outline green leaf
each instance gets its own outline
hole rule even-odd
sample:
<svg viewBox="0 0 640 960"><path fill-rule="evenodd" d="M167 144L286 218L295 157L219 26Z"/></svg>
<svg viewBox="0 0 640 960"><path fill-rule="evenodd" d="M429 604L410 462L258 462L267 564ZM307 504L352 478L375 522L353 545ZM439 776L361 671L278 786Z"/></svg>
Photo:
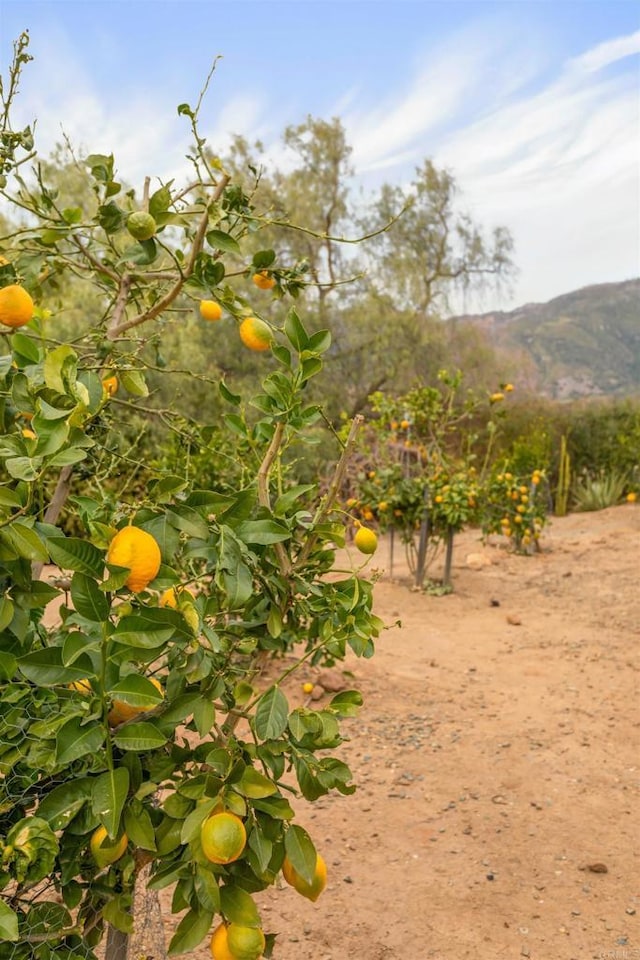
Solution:
<svg viewBox="0 0 640 960"><path fill-rule="evenodd" d="M62 210L62 216L65 222L70 225L79 223L82 221L83 213L82 208L78 207L69 207Z"/></svg>
<svg viewBox="0 0 640 960"><path fill-rule="evenodd" d="M257 251L252 258L252 265L258 271L269 267L273 264L276 258L276 252L272 249L264 249L266 250Z"/></svg>
<svg viewBox="0 0 640 960"><path fill-rule="evenodd" d="M255 730L257 735L261 740L276 739L286 730L288 719L288 701L278 686L274 684L260 699L257 706L255 717Z"/></svg>
<svg viewBox="0 0 640 960"><path fill-rule="evenodd" d="M0 681L8 681L12 679L17 669L17 660L13 655L5 651L0 651ZM11 616L8 622L11 622L13 615L13 605L11 601L5 600L4 605L10 606L11 612ZM8 623L0 626L0 632L5 629ZM0 600L0 615L3 608L3 602ZM0 624L3 622L0 619Z"/></svg>
<svg viewBox="0 0 640 960"><path fill-rule="evenodd" d="M289 529L285 525L274 520L265 519L263 520L249 520L245 521L238 526L235 531L238 537L246 543L267 545L283 541L290 538L291 535Z"/></svg>
<svg viewBox="0 0 640 960"><path fill-rule="evenodd" d="M149 390L142 372L137 370L130 370L124 369L119 371L120 382L126 391L133 396L144 398L149 395Z"/></svg>
<svg viewBox="0 0 640 960"><path fill-rule="evenodd" d="M299 352L308 349L309 343L309 338L307 333L295 310L291 309L285 321L284 328L285 334L294 348Z"/></svg>
<svg viewBox="0 0 640 960"><path fill-rule="evenodd" d="M44 375L46 386L60 394L71 392L71 388L75 383L77 372L77 353L68 345L62 345L48 352L44 362Z"/></svg>
<svg viewBox="0 0 640 960"><path fill-rule="evenodd" d="M174 637L185 640L192 640L192 635L179 611L168 608L156 608L148 607L135 614L122 617L112 637L124 644L136 647L149 648L158 647Z"/></svg>
<svg viewBox="0 0 640 960"><path fill-rule="evenodd" d="M270 796L277 793L277 786L268 778L252 767L246 767L239 781L234 784L234 788L242 795L251 799L259 799Z"/></svg>
<svg viewBox="0 0 640 960"><path fill-rule="evenodd" d="M64 420L51 421L37 416L33 418L32 426L37 435L37 442L36 453L38 457L51 456L57 454L68 440L70 429L68 422Z"/></svg>
<svg viewBox="0 0 640 960"><path fill-rule="evenodd" d="M74 607L81 616L90 621L98 623L106 621L109 616L110 607L108 599L100 590L95 580L78 571L73 576L71 584L71 596Z"/></svg>
<svg viewBox="0 0 640 960"><path fill-rule="evenodd" d="M0 900L0 941L15 942L19 940L18 923L18 917L12 909L6 904L4 900Z"/></svg>
<svg viewBox="0 0 640 960"><path fill-rule="evenodd" d="M180 922L170 942L168 950L168 956L173 957L195 949L209 933L213 919L213 910L191 908L185 915Z"/></svg>
<svg viewBox="0 0 640 960"><path fill-rule="evenodd" d="M138 752L152 750L164 745L167 739L153 723L146 721L130 722L116 729L114 736L114 740L117 746L125 750L130 750Z"/></svg>
<svg viewBox="0 0 640 960"><path fill-rule="evenodd" d="M35 935L53 934L71 925L72 921L68 910L61 904L50 901L39 901L32 904L25 919L24 930L31 938Z"/></svg>
<svg viewBox="0 0 640 960"><path fill-rule="evenodd" d="M30 364L37 364L40 359L40 353L37 342L26 334L18 332L12 335L10 339L12 351L19 366L24 366Z"/></svg>
<svg viewBox="0 0 640 960"><path fill-rule="evenodd" d="M218 884L215 877L208 868L198 864L196 867L196 872L194 885L197 898L199 903L203 909L212 911L217 914L220 910L220 896Z"/></svg>
<svg viewBox="0 0 640 960"><path fill-rule="evenodd" d="M295 870L307 883L312 884L317 860L317 853L309 834L300 825L292 824L285 832L285 849L287 856Z"/></svg>
<svg viewBox="0 0 640 960"><path fill-rule="evenodd" d="M56 760L58 765L62 767L67 766L77 759L88 754L95 754L103 745L105 734L104 726L97 723L91 723L83 726L81 718L73 717L61 728L56 739Z"/></svg>
<svg viewBox="0 0 640 960"><path fill-rule="evenodd" d="M133 706L144 707L149 710L159 705L163 700L163 694L147 677L137 674L129 674L109 689L109 695Z"/></svg>
<svg viewBox="0 0 640 960"><path fill-rule="evenodd" d="M319 358L311 356L313 357L305 357L301 363L301 382L306 382L321 371L323 367L323 363Z"/></svg>
<svg viewBox="0 0 640 960"><path fill-rule="evenodd" d="M109 924L124 933L129 934L133 934L133 917L129 908L128 899L122 895L113 897L106 903L102 910L102 916Z"/></svg>
<svg viewBox="0 0 640 960"><path fill-rule="evenodd" d="M231 392L222 379L220 380L218 385L219 387L219 391L224 399L231 404L235 406L239 405L242 399L240 395L237 395Z"/></svg>
<svg viewBox="0 0 640 960"><path fill-rule="evenodd" d="M65 667L72 665L87 652L92 643L91 639L84 633L78 631L72 631L65 637L62 647L62 662ZM96 637L92 642L97 647L100 639ZM85 659L82 663L86 663Z"/></svg>
<svg viewBox="0 0 640 960"><path fill-rule="evenodd" d="M362 694L356 690L350 690L339 693L333 697L328 707L340 717L347 717L356 715L363 702Z"/></svg>
<svg viewBox="0 0 640 960"><path fill-rule="evenodd" d="M31 561L48 562L49 555L42 541L34 529L17 519L0 530L0 539L11 546L16 552L18 556Z"/></svg>
<svg viewBox="0 0 640 960"><path fill-rule="evenodd" d="M197 806L185 819L182 825L180 839L183 844L189 844L195 837L199 835L202 824L209 816L211 812L219 802L218 798L210 798Z"/></svg>
<svg viewBox="0 0 640 960"><path fill-rule="evenodd" d="M192 538L206 540L209 535L209 525L196 511L182 504L173 509L167 509L166 514L168 521L178 530L182 531Z"/></svg>
<svg viewBox="0 0 640 960"><path fill-rule="evenodd" d="M248 847L252 850L256 857L259 871L263 873L267 870L273 851L273 843L263 832L260 828L259 822L256 822L248 838Z"/></svg>
<svg viewBox="0 0 640 960"><path fill-rule="evenodd" d="M102 577L105 565L104 556L100 550L88 541L72 537L59 536L54 537L46 537L46 545L53 562L57 564L61 569L78 571L98 579Z"/></svg>
<svg viewBox="0 0 640 960"><path fill-rule="evenodd" d="M221 901L221 911L228 920L245 926L256 927L260 925L260 918L257 907L252 898L247 892L239 887L226 885L220 889Z"/></svg>
<svg viewBox="0 0 640 960"><path fill-rule="evenodd" d="M55 831L64 829L88 801L91 796L93 779L86 777L71 780L56 787L44 796L38 807L38 815L49 823L50 827Z"/></svg>
<svg viewBox="0 0 640 960"><path fill-rule="evenodd" d="M87 655L81 655L72 664L64 665L61 647L52 647L34 651L18 659L19 670L26 678L39 686L49 686L55 684L67 684L77 680L81 680L94 674L93 664Z"/></svg>
<svg viewBox="0 0 640 960"><path fill-rule="evenodd" d="M207 241L212 248L221 250L230 253L241 254L241 249L237 241L231 235L219 230L212 230L207 233L206 237Z"/></svg>
<svg viewBox="0 0 640 960"><path fill-rule="evenodd" d="M286 515L293 508L297 501L306 494L310 493L316 490L316 485L312 484L306 484L302 485L295 485L277 498L274 508L274 514L279 515Z"/></svg>
<svg viewBox="0 0 640 960"><path fill-rule="evenodd" d="M92 810L105 828L111 840L115 840L119 830L122 812L129 789L129 771L124 767L118 767L113 770L109 770L94 780L92 794Z"/></svg>
<svg viewBox="0 0 640 960"><path fill-rule="evenodd" d="M278 796L274 796L262 799L256 799L252 801L252 805L255 809L265 813L272 818L278 820L292 820L295 814L290 804L285 798Z"/></svg>
<svg viewBox="0 0 640 960"><path fill-rule="evenodd" d="M148 213L157 220L168 211L171 204L171 193L168 185L164 185L152 194L149 200Z"/></svg>
<svg viewBox="0 0 640 960"><path fill-rule="evenodd" d="M124 826L126 834L135 847L156 852L156 847L154 827L149 812L140 801L135 799L124 809Z"/></svg>
<svg viewBox="0 0 640 960"><path fill-rule="evenodd" d="M215 708L212 702L203 697L198 699L193 710L193 715L196 728L201 737L206 736L210 731L213 725L215 717Z"/></svg>
<svg viewBox="0 0 640 960"><path fill-rule="evenodd" d="M331 333L327 330L320 330L315 333L309 338L307 348L310 351L319 354L326 352L329 348L331 344Z"/></svg>
<svg viewBox="0 0 640 960"><path fill-rule="evenodd" d="M5 460L5 467L10 476L15 479L31 482L35 480L38 475L37 462L27 457L10 457Z"/></svg>

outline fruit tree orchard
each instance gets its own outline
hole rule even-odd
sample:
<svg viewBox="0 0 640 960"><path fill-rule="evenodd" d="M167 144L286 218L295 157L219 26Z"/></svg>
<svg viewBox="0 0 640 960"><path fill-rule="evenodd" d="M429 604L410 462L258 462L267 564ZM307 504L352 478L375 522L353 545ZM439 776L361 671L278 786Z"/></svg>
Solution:
<svg viewBox="0 0 640 960"><path fill-rule="evenodd" d="M263 931L254 895L282 877L301 894L315 900L327 880L324 862L306 831L295 823L294 797L313 801L330 791L353 792L350 770L333 752L341 744L340 720L355 713L362 699L356 690L340 693L321 709L289 706L279 678L266 685L259 673L266 654L288 652L288 674L302 665L370 655L381 624L372 611L372 584L352 569L326 579L346 530L335 497L360 423L355 419L325 493L296 482L288 464L304 450L310 428L323 418L321 407L307 399L306 387L321 369L331 339L326 329L310 333L293 308L278 326L259 316L261 297L294 293L302 280L298 265L280 260L274 247L255 248L266 220L210 151L198 130L199 105L178 107L193 131L192 180L186 187L146 180L140 198L119 183L112 154L92 154L85 159L93 185L93 207L63 202L38 161L32 128L13 130L10 113L29 54L26 33L14 44L14 60L1 88L0 193L17 222L0 240L0 415L2 419L0 505L0 937L2 956L16 960L90 960L107 933L107 957L115 957L134 925L132 905L137 878L145 872L151 889L173 888L172 910L183 915L168 950L178 956L210 937L213 960L277 956L276 931ZM127 482L141 465L116 439L123 420L148 411L148 343L188 313L204 325L223 323L238 349L265 361L262 382L245 398L220 379L215 386L228 411L211 432L168 407L160 414L179 440L180 457L139 486ZM230 465L208 489L194 487L188 461L194 444L205 451L212 435ZM61 336L69 277L87 292L84 326L70 336ZM54 627L42 615L55 598L62 604ZM44 564L59 567L59 579L40 578Z"/></svg>

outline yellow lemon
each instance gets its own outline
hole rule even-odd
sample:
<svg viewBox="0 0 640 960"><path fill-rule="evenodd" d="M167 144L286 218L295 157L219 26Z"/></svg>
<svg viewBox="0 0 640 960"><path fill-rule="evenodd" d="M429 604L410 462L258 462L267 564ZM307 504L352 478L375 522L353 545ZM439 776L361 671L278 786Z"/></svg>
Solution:
<svg viewBox="0 0 640 960"><path fill-rule="evenodd" d="M170 587L161 594L159 601L159 606L177 609L179 602L181 596L185 594L194 600L194 595L188 588L178 586L174 587Z"/></svg>
<svg viewBox="0 0 640 960"><path fill-rule="evenodd" d="M147 706L133 705L118 699L114 699L107 716L108 722L111 727L115 727L125 722L133 719L137 716L145 712L149 709ZM164 692L161 684L156 678L150 677L149 680L164 697Z"/></svg>
<svg viewBox="0 0 640 960"><path fill-rule="evenodd" d="M286 856L282 868L283 875L286 882L294 888L300 894L310 900L316 901L325 888L327 883L327 869L325 861L318 853L312 882L310 884L300 876Z"/></svg>
<svg viewBox="0 0 640 960"><path fill-rule="evenodd" d="M142 592L157 575L161 564L161 553L158 544L152 535L141 529L134 526L128 526L119 530L109 544L106 558L108 563L130 569L130 574L126 581L126 586L135 593Z"/></svg>
<svg viewBox="0 0 640 960"><path fill-rule="evenodd" d="M90 840L90 849L94 859L99 867L103 868L115 862L121 858L127 849L128 839L126 834L122 834L122 836L114 841L109 840L105 826L99 826L94 832Z"/></svg>

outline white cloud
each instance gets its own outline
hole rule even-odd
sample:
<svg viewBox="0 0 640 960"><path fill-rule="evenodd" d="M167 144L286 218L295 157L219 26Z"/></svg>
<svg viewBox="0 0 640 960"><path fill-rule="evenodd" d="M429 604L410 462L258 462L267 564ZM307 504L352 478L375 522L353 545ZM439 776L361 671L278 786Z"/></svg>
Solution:
<svg viewBox="0 0 640 960"><path fill-rule="evenodd" d="M640 30L634 33L603 42L581 55L569 61L568 68L587 72L593 72L634 54L640 53Z"/></svg>
<svg viewBox="0 0 640 960"><path fill-rule="evenodd" d="M533 299L542 300L586 284L626 278L640 273L639 169L640 129L637 78L632 66L612 74L605 69L637 52L640 47L640 33L602 43L558 67L545 85L526 83L536 60L529 47L529 60L515 79L510 72L514 60L497 61L500 38L479 45L470 57L467 45L459 45L429 71L433 83L425 82L426 74L419 72L400 104L386 113L378 109L351 122L350 132L359 146L360 174L386 169L388 181L406 175L407 160L428 157L452 171L463 193L462 203L487 228L505 224L514 235L519 273L510 298L501 300L503 308ZM452 121L452 130L443 132L439 124L445 112ZM473 117L468 116L468 96L474 100ZM434 105L433 92L444 91L444 97ZM511 51L517 63L520 46ZM409 124L413 112L413 135Z"/></svg>

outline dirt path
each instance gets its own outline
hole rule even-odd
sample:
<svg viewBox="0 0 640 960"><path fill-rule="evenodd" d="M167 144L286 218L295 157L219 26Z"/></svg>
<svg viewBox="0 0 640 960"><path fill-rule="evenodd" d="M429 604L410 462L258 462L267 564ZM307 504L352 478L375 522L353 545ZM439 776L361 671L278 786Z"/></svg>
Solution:
<svg viewBox="0 0 640 960"><path fill-rule="evenodd" d="M366 700L359 716L344 725L351 739L337 753L351 766L358 789L352 797L332 796L313 804L297 803L298 821L307 827L329 866L329 886L316 904L306 901L286 885L258 896L265 930L279 932L274 960L640 960L640 589L640 506L626 506L553 520L545 535L541 554L531 557L512 556L497 546L482 547L475 532L464 533L456 542L453 595L436 597L412 590L409 572L396 551L395 580L383 573L375 588L376 611L388 625L372 661L349 660L345 682L362 690ZM168 939L178 922L170 913L170 891L161 895ZM195 960L211 960L208 943L189 954ZM389 545L383 541L372 563L386 564ZM291 684L290 699L301 696L301 681L314 678L310 673Z"/></svg>
<svg viewBox="0 0 640 960"><path fill-rule="evenodd" d="M329 887L315 905L286 888L261 895L264 927L279 932L276 960L497 960L527 957L537 960L640 960L640 807L638 799L640 780L640 592L637 585L640 554L640 509L632 505L554 520L544 540L544 552L531 558L512 556L494 546L483 549L474 533L463 534L456 546L453 595L438 598L411 591L407 570L398 568L394 583L382 576L375 589L377 611L389 625L400 617L402 624L385 631L374 659L347 664L366 698L360 717L348 723L351 738L339 754L352 766L357 794L298 805L299 816L329 863ZM384 562L387 552L382 543L375 562ZM210 957L204 947L192 956Z"/></svg>

